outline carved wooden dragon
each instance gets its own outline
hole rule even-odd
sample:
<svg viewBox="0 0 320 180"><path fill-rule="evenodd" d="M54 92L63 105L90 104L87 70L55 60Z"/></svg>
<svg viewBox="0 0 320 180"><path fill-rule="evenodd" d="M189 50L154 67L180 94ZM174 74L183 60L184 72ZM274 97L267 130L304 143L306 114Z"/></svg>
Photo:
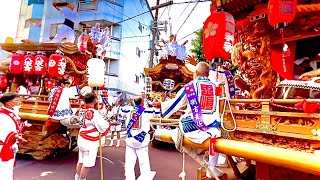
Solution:
<svg viewBox="0 0 320 180"><path fill-rule="evenodd" d="M272 69L270 59L271 61L270 53L271 55L270 38L267 34L264 23L260 21L255 23L251 25L252 30L245 33L240 34L240 41L234 47L232 55L232 60L235 65L239 67L241 72L242 76L235 77L235 82L238 87L242 90L246 90L250 92L250 97L254 99L265 98L271 98L273 94L276 80L276 73ZM247 78L247 81L243 80Z"/></svg>

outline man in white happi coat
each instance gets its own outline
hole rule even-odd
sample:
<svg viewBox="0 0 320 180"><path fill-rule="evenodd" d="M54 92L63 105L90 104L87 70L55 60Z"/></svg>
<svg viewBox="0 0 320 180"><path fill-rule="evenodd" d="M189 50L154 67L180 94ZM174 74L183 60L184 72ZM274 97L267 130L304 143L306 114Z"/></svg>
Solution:
<svg viewBox="0 0 320 180"><path fill-rule="evenodd" d="M121 128L121 123L120 123L123 118L122 115L121 109L123 106L123 101L122 99L118 99L116 102L116 104L112 109L110 113L112 120L112 122L119 122L120 124L111 126L110 130L111 132L111 141L109 145L110 147L113 146L114 136L114 134L116 131L117 141L116 147L119 148L120 146L120 136Z"/></svg>
<svg viewBox="0 0 320 180"><path fill-rule="evenodd" d="M90 168L94 167L96 162L96 158L99 146L99 133L101 133L101 138L108 133L109 127L114 123L110 123L104 119L104 118L100 113L95 107L97 104L98 100L97 96L93 93L87 93L84 98L85 103L85 107L80 110L80 126L81 126L78 137L79 157L78 162L76 168L75 180L86 180L87 177L90 170Z"/></svg>
<svg viewBox="0 0 320 180"><path fill-rule="evenodd" d="M69 42L74 43L75 39L74 27L75 25L79 20L78 16L76 12L74 12L75 6L73 3L65 3L66 6L61 7L60 8L59 3L53 2L52 4L57 10L61 12L61 13L65 19L62 25L60 25L57 31L57 33L53 39L52 42L56 43L60 43L63 39L64 38L66 38L67 42Z"/></svg>
<svg viewBox="0 0 320 180"><path fill-rule="evenodd" d="M201 62L196 65L196 69L194 73L194 80L189 83L182 88L177 94L174 99L169 100L161 103L161 107L162 117L168 118L175 112L179 111L183 106L184 108L187 104L187 108L184 115L181 116L179 125L181 130L185 137L195 143L201 144L209 138L217 138L221 136L220 128L219 100L216 95L216 88L215 84L208 79L210 67L206 62ZM209 167L216 176L222 176L223 172L215 167L217 163L219 153L214 153L214 155L209 155Z"/></svg>
<svg viewBox="0 0 320 180"><path fill-rule="evenodd" d="M22 136L22 132L25 126L29 127L31 125L26 122L24 123L20 122L20 118L17 113L19 112L20 105L20 101L19 96L15 93L6 93L0 98L0 102L4 105L0 109L0 117L1 121L0 132L0 180L13 180L13 170L15 162L15 156L18 151L18 141L27 142Z"/></svg>
<svg viewBox="0 0 320 180"><path fill-rule="evenodd" d="M144 101L142 97L137 97L134 99L135 107L130 106L126 106L126 108L131 109L128 117L126 122L127 130L126 144L125 159L125 172L126 180L135 180L136 178L134 168L136 163L137 157L139 161L140 170L140 174L138 180L151 180L155 177L155 172L151 171L150 166L148 150L148 146L150 141L150 133L149 135L150 127L150 119L155 116L160 114L160 110L153 108L144 108Z"/></svg>
<svg viewBox="0 0 320 180"><path fill-rule="evenodd" d="M54 87L51 91L49 96L49 100L50 104L48 111L48 114L50 117L47 125L50 125L50 119L60 120L60 123L65 126L71 128L76 128L80 127L74 122L73 115L75 115L76 111L76 109L72 110L70 106L70 98L71 98L77 95L80 95L80 89L85 86L86 82L85 80L81 85L77 86L67 87L70 83L68 80L62 79L58 81L58 86Z"/></svg>

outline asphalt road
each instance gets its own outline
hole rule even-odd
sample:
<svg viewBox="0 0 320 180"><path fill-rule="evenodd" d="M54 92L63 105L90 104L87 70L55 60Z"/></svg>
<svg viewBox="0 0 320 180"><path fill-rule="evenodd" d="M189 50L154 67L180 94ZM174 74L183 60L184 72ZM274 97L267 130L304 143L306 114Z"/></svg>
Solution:
<svg viewBox="0 0 320 180"><path fill-rule="evenodd" d="M28 156L17 156L17 165L14 172L15 180L73 180L75 172L75 166L77 161L78 151L76 148L74 151L59 157L55 157L42 161L37 161ZM176 180L180 179L178 176L182 169L182 156L171 144L161 148L156 148L149 145L149 153L152 170L157 172L154 180ZM122 140L121 148L111 147L107 147L103 148L103 164L104 180L124 180L124 170L125 144ZM195 180L196 178L197 168L200 166L193 160L186 156L186 161L185 170L187 174L186 179L189 180ZM100 180L100 167L99 158L97 158L96 166L91 171L88 180ZM136 178L140 173L137 161L136 168Z"/></svg>

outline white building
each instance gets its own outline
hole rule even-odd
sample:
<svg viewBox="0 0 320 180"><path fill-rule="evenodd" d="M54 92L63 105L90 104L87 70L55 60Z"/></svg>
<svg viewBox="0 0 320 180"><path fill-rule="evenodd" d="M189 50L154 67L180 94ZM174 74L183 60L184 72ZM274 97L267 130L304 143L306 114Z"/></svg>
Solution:
<svg viewBox="0 0 320 180"><path fill-rule="evenodd" d="M52 2L73 2L76 6L76 10L80 18L80 23L94 25L99 22L102 28L109 27L111 33L112 45L111 51L107 52L107 57L105 61L107 66L107 73L106 77L108 88L112 91L123 91L132 96L140 94L144 84L143 68L147 66L149 59L150 42L152 38L151 31L151 27L153 23L153 17L147 0L99 0L94 3L86 3L86 0L22 0L20 11L19 24L16 39L18 42L22 39L29 39L36 42L50 42L56 33L58 27L64 20L61 14L52 6ZM76 25L75 29L78 36L85 30L90 31L81 25ZM144 12L148 12L141 15L129 20L129 18Z"/></svg>

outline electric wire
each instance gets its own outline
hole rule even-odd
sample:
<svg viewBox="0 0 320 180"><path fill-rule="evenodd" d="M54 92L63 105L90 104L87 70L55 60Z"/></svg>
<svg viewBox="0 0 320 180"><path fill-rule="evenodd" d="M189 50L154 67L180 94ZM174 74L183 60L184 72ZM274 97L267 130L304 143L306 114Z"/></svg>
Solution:
<svg viewBox="0 0 320 180"><path fill-rule="evenodd" d="M123 13L119 11L107 3L107 7L108 6L114 10L115 11L116 11L127 18L130 18L127 20L132 20L138 23L139 23L144 26L151 28L151 26L145 24L140 22L141 21L136 20L132 18L131 18ZM114 23L116 24L120 23L118 22L119 23ZM136 9L138 10L137 7ZM148 10L147 12L149 12Z"/></svg>
<svg viewBox="0 0 320 180"><path fill-rule="evenodd" d="M192 1L189 1L189 2L182 12L180 14L176 20L176 23L182 15L191 3L190 2Z"/></svg>
<svg viewBox="0 0 320 180"><path fill-rule="evenodd" d="M194 10L197 6L199 2L198 1L190 12L189 14L185 20L180 27L176 33L177 35L178 33L183 26L186 22Z"/></svg>
<svg viewBox="0 0 320 180"><path fill-rule="evenodd" d="M112 24L119 24L132 19L134 18L150 12L151 13L152 13L151 9L149 10L144 12L133 16L123 20L119 21L115 23ZM197 0L199 1L195 1L189 2L191 1L181 2L173 3L172 5L178 4L191 3L207 2L212 1L210 0Z"/></svg>
<svg viewBox="0 0 320 180"><path fill-rule="evenodd" d="M176 41L180 41L192 35L202 29L202 28L197 29L199 30L194 31L191 33L183 37Z"/></svg>

